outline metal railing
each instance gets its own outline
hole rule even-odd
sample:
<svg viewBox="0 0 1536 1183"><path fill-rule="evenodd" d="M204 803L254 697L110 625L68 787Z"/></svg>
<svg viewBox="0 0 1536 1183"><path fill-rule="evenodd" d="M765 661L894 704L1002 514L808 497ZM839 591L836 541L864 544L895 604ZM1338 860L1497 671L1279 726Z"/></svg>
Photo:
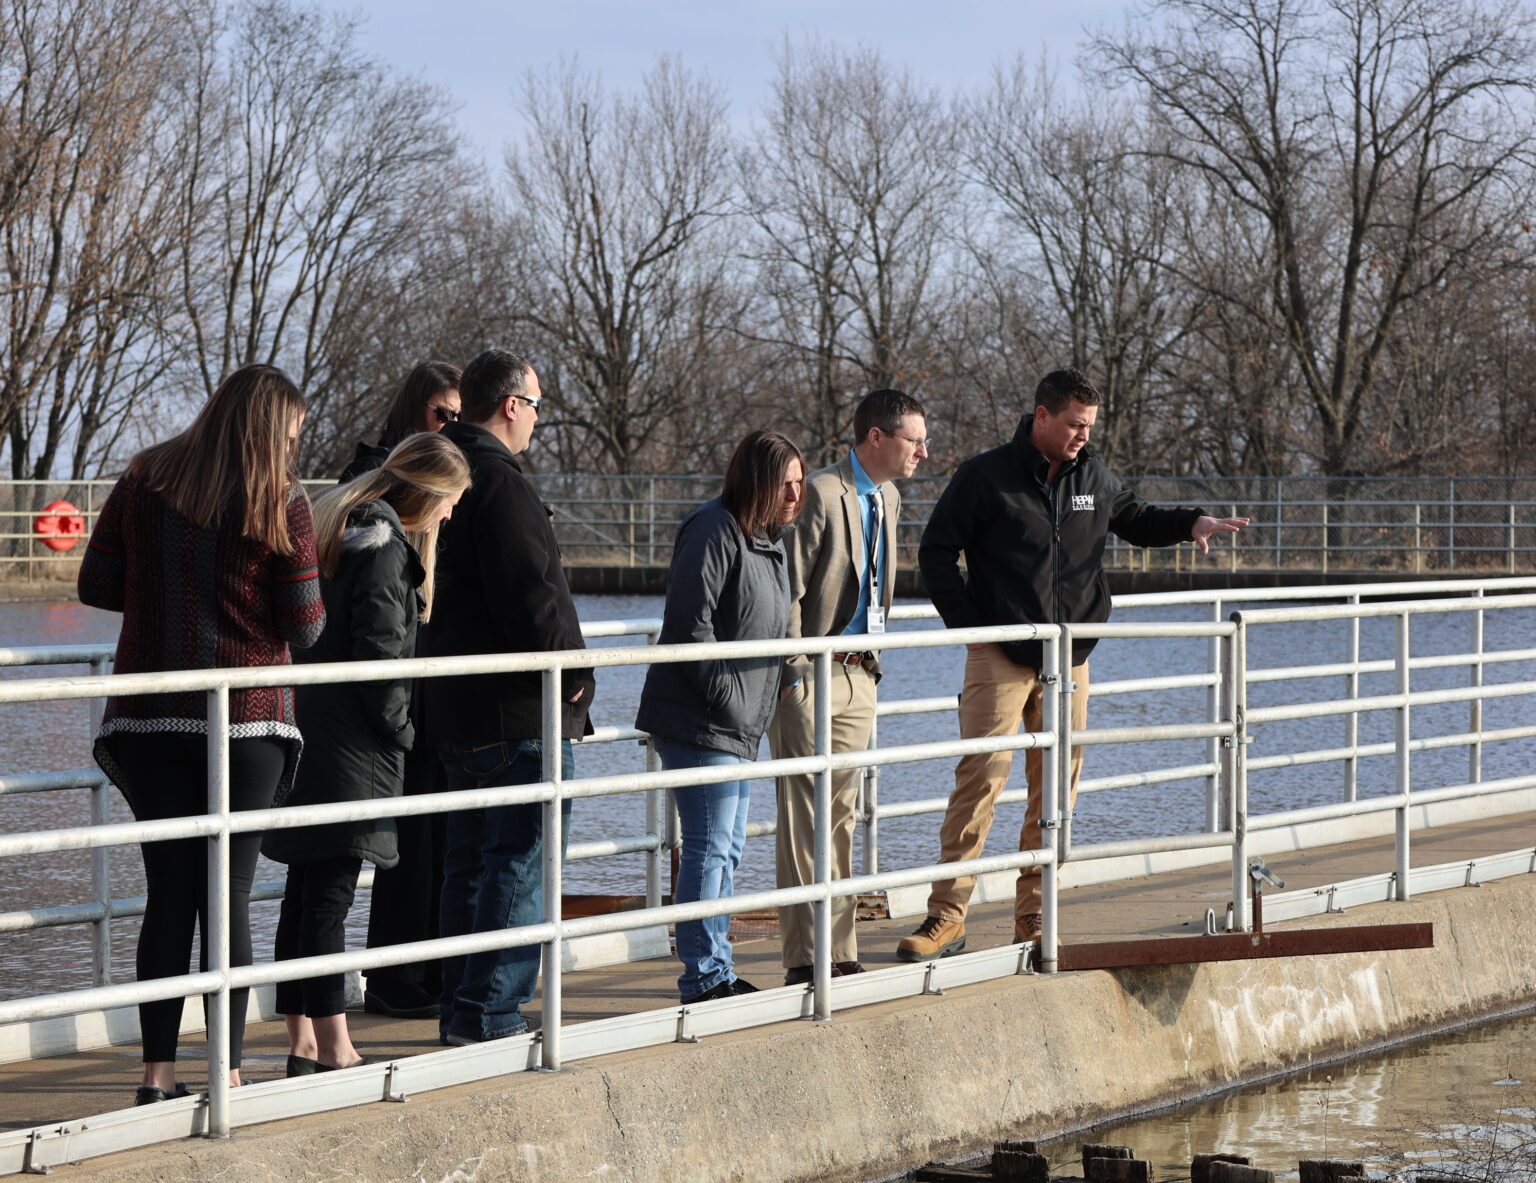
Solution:
<svg viewBox="0 0 1536 1183"><path fill-rule="evenodd" d="M1536 479L1489 477L1429 478L1328 478L1324 477L1222 478L1143 477L1127 479L1139 494L1154 502L1201 505L1213 515L1250 517L1250 525L1233 539L1221 539L1211 557L1198 557L1190 545L1149 550L1131 547L1111 534L1105 561L1110 568L1132 570L1280 570L1511 574L1536 569ZM670 558L676 526L689 510L719 493L719 477L679 475L536 474L533 479L553 511L565 560L580 565L665 566ZM0 481L0 565L29 578L67 572L78 559L83 542L70 551L51 552L33 523L45 506L60 498L78 506L89 534L112 480L66 482ZM903 514L898 527L899 560L914 566L923 527L948 477L924 475L902 482ZM306 481L312 492L330 486L329 480Z"/></svg>
<svg viewBox="0 0 1536 1183"><path fill-rule="evenodd" d="M1483 731L1480 710L1486 700L1536 694L1536 681L1485 684L1482 670L1497 663L1536 661L1536 649L1483 650L1485 614L1536 608L1536 579L1437 587L1466 598L1358 603L1393 587L1351 588L1346 605L1251 609L1221 620L1220 597L1189 595L1128 598L1165 603L1209 603L1210 621L898 631L875 638L628 647L553 653L105 676L99 649L36 651L41 660L93 660L92 676L0 682L0 703L87 700L118 694L194 691L208 695L209 813L164 821L86 826L0 836L0 857L112 846L173 838L208 838L210 915L225 911L230 834L365 818L419 815L518 803L541 803L546 834L543 922L521 928L296 960L233 968L224 926L213 935L208 972L0 1002L0 1024L197 994L209 994L209 1094L108 1121L0 1136L0 1164L46 1165L49 1139L64 1138L73 1159L194 1132L223 1135L235 1126L498 1075L520 1066L554 1069L575 1058L673 1041L687 1029L699 1034L803 1017L827 1020L840 1008L1028 970L1028 948L1016 945L939 962L830 979L831 899L927 883L939 878L1041 867L1044 927L1037 949L1042 972L1055 968L1059 867L1185 851L1232 858L1234 928L1247 927L1246 864L1252 837L1275 829L1390 812L1395 816L1395 895L1412 896L1411 811L1441 802L1468 801L1536 788L1533 774L1483 782L1480 755L1486 744L1536 736L1533 726ZM561 917L560 807L565 800L637 792L653 795L742 776L741 768L638 772L562 780L556 692L562 670L793 654L813 654L817 709L814 754L753 764L750 776L815 775L815 883L718 900L660 906L655 872L647 873L649 908L576 920ZM232 688L538 670L544 686L542 782L382 801L230 812L228 798L228 694ZM229 989L535 943L543 945L543 1029L536 1034L333 1074L322 1081L273 1081L232 1092L228 1086ZM562 943L575 938L803 902L814 906L816 962L811 985L565 1027L562 1023ZM864 644L891 650L1037 638L1045 647L1045 728L1038 733L880 747L842 754L830 751L831 651ZM1045 749L1044 844L1038 849L881 872L877 820L943 809L945 800L880 806L877 770L888 765L1029 747ZM1198 831L1092 845L1074 844L1066 776L1075 747L1195 740L1211 745L1206 763L1083 782L1083 792L1182 780L1205 783L1205 822ZM1203 641L1211 661L1206 672L1106 682L1092 688L1101 696L1205 687L1207 708L1198 719L1168 725L1072 730L1069 712L1072 639L1090 637ZM1378 712L1391 711L1397 723L1392 743L1293 753L1283 763L1343 763L1346 789L1339 803L1249 817L1248 775L1266 765L1247 751L1256 725ZM1249 669L1251 629L1320 620L1352 621L1356 639L1347 660L1322 666ZM842 881L830 878L830 794L834 771L867 768L861 811L866 819L864 873ZM1475 648L1468 653L1414 657L1409 622L1436 614L1465 615L1474 622ZM1413 790L1411 755L1431 745L1469 748L1468 781L1432 791ZM1343 679L1347 696L1259 708L1247 704L1250 685L1305 679ZM1472 712L1470 731L1450 736L1416 737L1410 725L1413 707L1465 702ZM1382 753L1395 757L1394 793L1357 800L1353 769L1360 759ZM1359 622L1379 617L1396 619L1397 642L1390 662L1360 660ZM1413 669L1466 667L1467 687L1413 691ZM655 854L666 840L665 803L647 814L647 836L610 845ZM882 702L882 718L953 708L948 698ZM1360 697L1359 677L1389 670L1395 679L1392 693ZM1318 597L1322 588L1266 592L1269 599ZM630 622L593 630L606 635L648 630Z"/></svg>

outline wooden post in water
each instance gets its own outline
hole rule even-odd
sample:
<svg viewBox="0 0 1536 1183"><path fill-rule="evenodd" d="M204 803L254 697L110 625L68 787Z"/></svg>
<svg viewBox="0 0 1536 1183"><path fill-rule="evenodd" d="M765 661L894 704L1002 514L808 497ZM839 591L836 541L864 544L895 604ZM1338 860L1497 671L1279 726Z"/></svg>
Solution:
<svg viewBox="0 0 1536 1183"><path fill-rule="evenodd" d="M1049 1183L1049 1160L1039 1152L1035 1141L1002 1141L994 1145L991 1167L991 1178L999 1183Z"/></svg>
<svg viewBox="0 0 1536 1183"><path fill-rule="evenodd" d="M1197 1154L1192 1158L1190 1171L1191 1183L1208 1183L1208 1172L1211 1165L1218 1162L1243 1166L1251 1166L1250 1156L1222 1153L1211 1153L1209 1154Z"/></svg>
<svg viewBox="0 0 1536 1183"><path fill-rule="evenodd" d="M1300 1183L1339 1183L1343 1178L1364 1176L1365 1172L1363 1163L1358 1161L1349 1162L1336 1160L1300 1160L1299 1165Z"/></svg>
<svg viewBox="0 0 1536 1183"><path fill-rule="evenodd" d="M1225 1161L1214 1161L1209 1164L1207 1172L1207 1183L1274 1183L1275 1177L1272 1171L1237 1164Z"/></svg>

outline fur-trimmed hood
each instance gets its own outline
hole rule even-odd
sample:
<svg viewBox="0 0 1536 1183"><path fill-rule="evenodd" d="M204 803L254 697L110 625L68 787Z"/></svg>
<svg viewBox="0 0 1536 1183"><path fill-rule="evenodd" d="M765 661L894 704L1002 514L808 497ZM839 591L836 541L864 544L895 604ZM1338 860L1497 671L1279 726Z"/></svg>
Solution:
<svg viewBox="0 0 1536 1183"><path fill-rule="evenodd" d="M398 537L402 542L407 542L400 519L392 507L382 500L375 500L353 510L341 537L341 553L353 554L380 549L388 545L392 538Z"/></svg>

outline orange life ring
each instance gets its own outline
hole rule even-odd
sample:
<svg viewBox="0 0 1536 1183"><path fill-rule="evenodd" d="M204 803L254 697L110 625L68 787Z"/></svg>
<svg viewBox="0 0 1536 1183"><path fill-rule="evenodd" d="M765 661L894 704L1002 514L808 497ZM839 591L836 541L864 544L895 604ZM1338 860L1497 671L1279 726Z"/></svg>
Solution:
<svg viewBox="0 0 1536 1183"><path fill-rule="evenodd" d="M76 506L66 500L55 500L44 508L33 524L35 534L40 536L44 546L55 552L64 552L73 548L85 532L85 519Z"/></svg>

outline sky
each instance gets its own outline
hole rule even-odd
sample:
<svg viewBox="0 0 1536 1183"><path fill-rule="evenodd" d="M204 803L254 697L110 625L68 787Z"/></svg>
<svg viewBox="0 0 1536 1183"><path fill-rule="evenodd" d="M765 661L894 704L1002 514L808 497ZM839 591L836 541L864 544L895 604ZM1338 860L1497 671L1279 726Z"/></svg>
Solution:
<svg viewBox="0 0 1536 1183"><path fill-rule="evenodd" d="M524 73L572 56L615 90L632 90L661 53L678 54L687 67L705 70L727 90L733 124L748 128L768 92L776 48L786 34L794 41L807 36L850 47L866 44L946 93L984 80L994 63L1022 52L1033 61L1044 51L1058 61L1065 82L1085 32L1122 26L1127 0L1077 0L1072 4L1035 0L953 0L947 5L912 0L779 0L775 4L724 0L544 0L534 5L523 0L371 0L364 8L344 0L320 0L321 7L362 16L361 44L377 58L441 85L460 105L459 121L470 140L499 161L503 144L521 134L513 96Z"/></svg>

